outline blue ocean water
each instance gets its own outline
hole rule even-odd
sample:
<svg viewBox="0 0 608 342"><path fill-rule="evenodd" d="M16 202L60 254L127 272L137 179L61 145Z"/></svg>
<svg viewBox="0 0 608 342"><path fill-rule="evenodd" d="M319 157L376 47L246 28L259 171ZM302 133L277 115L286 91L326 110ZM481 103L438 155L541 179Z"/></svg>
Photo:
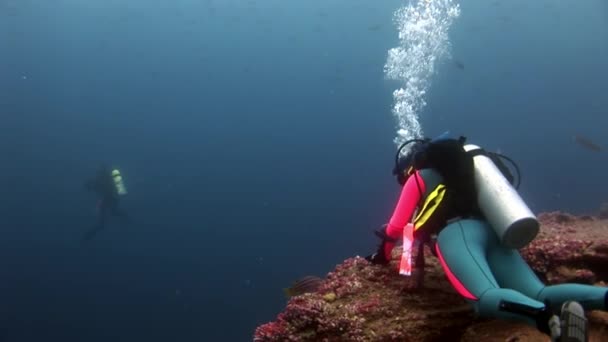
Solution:
<svg viewBox="0 0 608 342"><path fill-rule="evenodd" d="M324 1L234 0L53 0L0 0L0 341L248 341L257 325L274 319L286 303L282 289L304 274L323 275L347 257L368 254L378 243L370 232L388 219L399 190L390 174L397 129L392 92L403 85L385 76L386 53L400 43L393 14L408 1L328 0ZM425 134L436 135L446 130L469 137L470 141L505 153L518 162L523 174L522 195L534 211L562 210L593 214L606 199L608 152L594 153L572 142L577 133L608 147L605 129L608 124L608 6L605 1L514 1L455 1L461 12L449 27L449 55L437 61L425 98L427 105L417 114ZM114 221L90 243L80 244L81 234L95 223L95 198L82 187L103 161L120 168L130 193L121 203L135 221L129 225Z"/></svg>

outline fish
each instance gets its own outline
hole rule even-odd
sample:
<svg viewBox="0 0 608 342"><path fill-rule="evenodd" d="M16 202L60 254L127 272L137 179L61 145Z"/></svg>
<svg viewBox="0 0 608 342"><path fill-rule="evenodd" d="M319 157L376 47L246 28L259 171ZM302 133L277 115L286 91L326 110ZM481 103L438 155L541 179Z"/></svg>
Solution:
<svg viewBox="0 0 608 342"><path fill-rule="evenodd" d="M284 289L284 293L288 298L306 293L316 292L319 288L323 281L322 279L316 276L305 276L300 279L294 282L292 286Z"/></svg>
<svg viewBox="0 0 608 342"><path fill-rule="evenodd" d="M380 24L375 24L368 27L369 32L370 31L377 31L381 29L382 27L382 25Z"/></svg>
<svg viewBox="0 0 608 342"><path fill-rule="evenodd" d="M589 139L580 135L574 135L573 137L573 141L582 147L588 150L595 152L602 152L604 148Z"/></svg>
<svg viewBox="0 0 608 342"><path fill-rule="evenodd" d="M466 69L465 68L464 64L461 62L457 60L452 61L454 62L454 66L459 69L462 70Z"/></svg>

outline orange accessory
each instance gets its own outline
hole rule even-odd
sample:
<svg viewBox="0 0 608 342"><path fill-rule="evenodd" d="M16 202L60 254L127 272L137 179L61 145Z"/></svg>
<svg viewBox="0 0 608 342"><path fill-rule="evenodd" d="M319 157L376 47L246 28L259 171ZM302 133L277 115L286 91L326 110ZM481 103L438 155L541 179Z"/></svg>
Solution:
<svg viewBox="0 0 608 342"><path fill-rule="evenodd" d="M409 276L411 275L412 267L412 253L414 238L413 240L414 226L412 223L408 223L405 227L403 231L403 249L399 269L399 274Z"/></svg>

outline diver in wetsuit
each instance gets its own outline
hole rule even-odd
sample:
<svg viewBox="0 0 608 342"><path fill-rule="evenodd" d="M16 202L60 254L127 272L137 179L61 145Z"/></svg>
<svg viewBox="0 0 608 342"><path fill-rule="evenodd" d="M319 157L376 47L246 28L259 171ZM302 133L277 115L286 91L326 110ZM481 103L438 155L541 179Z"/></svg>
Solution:
<svg viewBox="0 0 608 342"><path fill-rule="evenodd" d="M82 240L87 241L95 237L98 232L105 228L106 222L109 216L114 216L119 217L130 223L130 219L127 213L119 207L119 198L127 193L119 171L117 170L111 170L103 164L98 170L95 177L85 182L85 187L88 191L93 192L97 195L98 199L97 204L97 224L85 233Z"/></svg>
<svg viewBox="0 0 608 342"><path fill-rule="evenodd" d="M396 241L407 232L419 241L432 244L449 281L457 292L471 304L480 317L522 321L536 327L551 337L553 341L584 342L588 340L587 322L584 310L608 310L608 287L569 283L544 285L517 251L528 244L538 233L539 223L508 181L512 177L501 165L496 156L474 145L465 145L464 136L457 139L442 137L435 139L415 139L404 143L398 151L393 172L403 190L388 225L377 233L382 239L377 251L365 258L373 264L388 265ZM406 154L400 151L408 144L413 145ZM416 266L424 266L424 262L416 262Z"/></svg>

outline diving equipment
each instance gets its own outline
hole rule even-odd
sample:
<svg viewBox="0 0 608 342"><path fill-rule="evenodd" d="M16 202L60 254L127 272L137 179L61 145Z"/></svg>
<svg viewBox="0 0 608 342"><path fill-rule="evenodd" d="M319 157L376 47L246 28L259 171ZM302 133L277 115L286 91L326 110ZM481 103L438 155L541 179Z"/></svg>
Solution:
<svg viewBox="0 0 608 342"><path fill-rule="evenodd" d="M386 265L390 262L391 257L390 252L397 241L397 239L392 238L386 233L387 225L383 225L380 229L375 231L375 235L381 239L381 241L376 252L372 254L365 257L365 259L373 264Z"/></svg>
<svg viewBox="0 0 608 342"><path fill-rule="evenodd" d="M535 308L525 304L501 300L499 303L499 310L519 315L525 316L535 321L537 328L542 332L551 336L553 340L561 335L560 320L547 306L540 308Z"/></svg>
<svg viewBox="0 0 608 342"><path fill-rule="evenodd" d="M567 301L562 306L562 311L560 316L561 322L561 335L559 341L578 342L586 342L589 340L588 327L588 322L585 316L584 309L581 304L575 301Z"/></svg>
<svg viewBox="0 0 608 342"><path fill-rule="evenodd" d="M393 175L397 177L397 182L402 186L404 185L408 177L407 173L411 167L417 164L422 154L421 152L425 150L430 139L412 139L402 143L396 152L394 166L392 172ZM409 151L406 153L402 152L405 147L411 144L413 144Z"/></svg>
<svg viewBox="0 0 608 342"><path fill-rule="evenodd" d="M539 223L537 219L516 191L490 158L484 153L473 153L475 186L477 191L477 199L480 210L493 228L504 246L516 249L524 247L536 237L539 231ZM463 147L468 152L482 149L479 146L468 144Z"/></svg>
<svg viewBox="0 0 608 342"><path fill-rule="evenodd" d="M115 169L112 172L112 178L114 182L117 192L120 196L124 196L128 193L124 184L123 179L119 170Z"/></svg>
<svg viewBox="0 0 608 342"><path fill-rule="evenodd" d="M408 140L401 144L396 152L394 166L392 172L397 178L398 183L403 186L407 178L406 172L408 173L414 169L419 169L423 167L427 164L427 151L430 145L445 140L449 140L449 131L447 131L433 139L427 138L417 138ZM404 153L403 149L410 144L412 145L408 151Z"/></svg>
<svg viewBox="0 0 608 342"><path fill-rule="evenodd" d="M402 254L399 269L399 274L402 275L410 276L412 271L412 253L414 242L414 226L412 223L408 223L405 227L403 231L403 235Z"/></svg>

